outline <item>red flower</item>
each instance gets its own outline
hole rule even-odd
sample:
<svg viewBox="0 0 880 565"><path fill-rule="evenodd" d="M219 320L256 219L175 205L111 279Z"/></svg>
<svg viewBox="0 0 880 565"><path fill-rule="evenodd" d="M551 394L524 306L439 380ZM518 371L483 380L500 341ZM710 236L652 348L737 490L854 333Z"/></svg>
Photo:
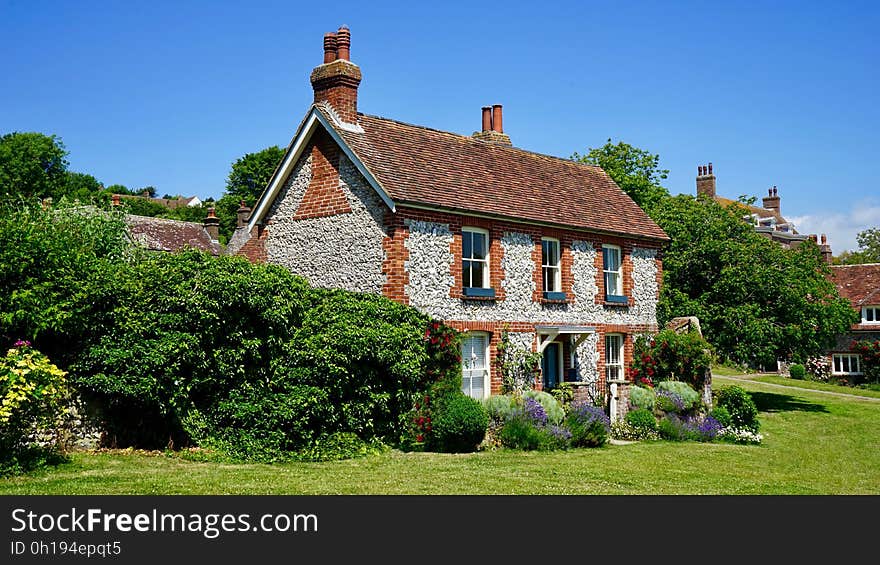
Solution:
<svg viewBox="0 0 880 565"><path fill-rule="evenodd" d="M416 441L418 442L422 442L424 440L423 435L419 434L418 436L417 434Z"/></svg>

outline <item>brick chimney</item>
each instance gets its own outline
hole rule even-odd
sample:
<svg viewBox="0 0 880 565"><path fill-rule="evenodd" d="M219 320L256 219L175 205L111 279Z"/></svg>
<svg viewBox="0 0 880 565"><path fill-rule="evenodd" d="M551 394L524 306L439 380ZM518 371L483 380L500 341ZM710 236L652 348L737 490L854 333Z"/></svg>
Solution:
<svg viewBox="0 0 880 565"><path fill-rule="evenodd" d="M111 206L116 207L120 206L121 204L120 194L112 194L111 197Z"/></svg>
<svg viewBox="0 0 880 565"><path fill-rule="evenodd" d="M249 218L251 212L251 208L247 206L244 200L241 200L239 208L237 210L237 227L245 227Z"/></svg>
<svg viewBox="0 0 880 565"><path fill-rule="evenodd" d="M774 210L777 214L781 214L780 209L780 198L778 194L776 186L775 185L768 190L768 196L764 197L762 207L769 210Z"/></svg>
<svg viewBox="0 0 880 565"><path fill-rule="evenodd" d="M203 221L204 228L210 236L211 240L215 242L219 240L219 225L220 221L215 214L215 209L212 207L208 209L208 215Z"/></svg>
<svg viewBox="0 0 880 565"><path fill-rule="evenodd" d="M716 178L713 172L713 166L711 162L707 165L702 165L698 166L698 175L696 179L696 191L698 196L701 194L713 199L716 195Z"/></svg>
<svg viewBox="0 0 880 565"><path fill-rule="evenodd" d="M340 119L344 122L353 124L357 122L357 90L362 77L359 67L350 61L350 32L347 26L342 26L335 32L324 34L324 63L316 67L310 75L310 80L313 87L315 103L326 102L330 104Z"/></svg>
<svg viewBox="0 0 880 565"><path fill-rule="evenodd" d="M820 251L824 260L826 264L832 264L833 255L831 247L827 242L826 234L821 234L821 240Z"/></svg>
<svg viewBox="0 0 880 565"><path fill-rule="evenodd" d="M474 132L473 137L480 140L508 146L512 146L509 136L503 132L502 111L502 107L499 103L492 106L486 106L482 108L482 130L479 132Z"/></svg>

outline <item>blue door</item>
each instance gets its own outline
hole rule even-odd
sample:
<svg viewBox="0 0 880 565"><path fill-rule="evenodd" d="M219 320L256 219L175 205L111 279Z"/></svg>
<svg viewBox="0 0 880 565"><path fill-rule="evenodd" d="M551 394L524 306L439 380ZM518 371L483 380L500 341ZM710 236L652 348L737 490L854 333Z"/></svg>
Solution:
<svg viewBox="0 0 880 565"><path fill-rule="evenodd" d="M557 342L552 342L547 345L543 351L542 363L543 383L544 390L553 389L559 384L560 366L560 344Z"/></svg>

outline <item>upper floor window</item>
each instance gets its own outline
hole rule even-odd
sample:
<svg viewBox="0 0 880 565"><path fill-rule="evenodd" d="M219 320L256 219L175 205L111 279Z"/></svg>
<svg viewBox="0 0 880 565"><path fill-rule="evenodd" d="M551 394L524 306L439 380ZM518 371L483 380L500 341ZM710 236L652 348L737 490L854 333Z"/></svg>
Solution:
<svg viewBox="0 0 880 565"><path fill-rule="evenodd" d="M866 306L862 307L862 323L871 324L880 324L880 305L873 305L871 306Z"/></svg>
<svg viewBox="0 0 880 565"><path fill-rule="evenodd" d="M462 228L462 283L464 288L481 288L486 289L490 288L489 279L489 257L488 252L489 236L488 231L477 228Z"/></svg>
<svg viewBox="0 0 880 565"><path fill-rule="evenodd" d="M622 278L622 274L621 247L613 245L602 245L603 261L603 268L605 288L606 300L619 301L623 297Z"/></svg>
<svg viewBox="0 0 880 565"><path fill-rule="evenodd" d="M559 240L550 238L542 238L541 242L542 246L542 269L543 293L557 293L561 292L560 244Z"/></svg>

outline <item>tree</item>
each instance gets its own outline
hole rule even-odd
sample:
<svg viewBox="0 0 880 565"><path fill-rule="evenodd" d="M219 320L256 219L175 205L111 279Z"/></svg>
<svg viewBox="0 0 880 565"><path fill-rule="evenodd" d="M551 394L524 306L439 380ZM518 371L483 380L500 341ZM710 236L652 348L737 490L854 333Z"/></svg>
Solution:
<svg viewBox="0 0 880 565"><path fill-rule="evenodd" d="M0 195L8 194L29 198L42 198L51 197L58 199L64 194L67 180L68 153L59 137L35 132L13 132L0 137Z"/></svg>
<svg viewBox="0 0 880 565"><path fill-rule="evenodd" d="M705 336L723 358L755 368L775 366L776 359L804 361L832 343L837 334L845 332L855 320L855 313L848 302L840 297L828 277L830 273L816 244L808 240L795 249L787 249L763 237L741 219L745 211L738 203L725 208L712 200L680 195L662 199L652 210L652 217L672 239L664 257L664 276L657 321L662 325L675 316L698 316Z"/></svg>
<svg viewBox="0 0 880 565"><path fill-rule="evenodd" d="M615 145L609 137L605 145L599 148L591 148L585 156L575 152L570 159L583 163L600 166L628 196L647 212L670 192L661 185L660 181L666 179L669 171L659 168L659 156L620 141Z"/></svg>
<svg viewBox="0 0 880 565"><path fill-rule="evenodd" d="M283 156L285 151L275 145L254 153L249 153L238 159L232 164L226 185L226 193L240 200L243 199L251 207L265 188Z"/></svg>
<svg viewBox="0 0 880 565"><path fill-rule="evenodd" d="M71 200L78 200L81 202L90 202L96 199L100 194L103 188L100 182L93 176L88 174L68 171L66 174L66 182L64 190L64 195Z"/></svg>
<svg viewBox="0 0 880 565"><path fill-rule="evenodd" d="M247 154L233 162L226 184L226 191L216 203L215 212L220 221L220 239L223 244L232 236L237 224L237 212L242 201L249 207L253 207L257 199L266 187L274 172L284 155L284 150L276 146L271 146L257 152Z"/></svg>
<svg viewBox="0 0 880 565"><path fill-rule="evenodd" d="M870 228L857 233L857 240L859 249L853 252L845 251L835 258L835 264L850 264L880 263L880 229L876 228Z"/></svg>

